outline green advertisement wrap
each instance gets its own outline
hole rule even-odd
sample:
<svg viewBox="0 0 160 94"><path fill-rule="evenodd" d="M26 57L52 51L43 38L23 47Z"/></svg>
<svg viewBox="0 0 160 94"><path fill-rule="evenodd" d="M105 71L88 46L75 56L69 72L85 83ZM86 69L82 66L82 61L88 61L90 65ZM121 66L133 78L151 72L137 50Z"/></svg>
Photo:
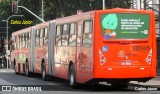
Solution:
<svg viewBox="0 0 160 94"><path fill-rule="evenodd" d="M150 16L146 14L137 14L129 13L131 14L127 13L115 13L111 14L102 14L101 17L101 24L102 34L105 39L143 39L147 38L149 34L150 20Z"/></svg>

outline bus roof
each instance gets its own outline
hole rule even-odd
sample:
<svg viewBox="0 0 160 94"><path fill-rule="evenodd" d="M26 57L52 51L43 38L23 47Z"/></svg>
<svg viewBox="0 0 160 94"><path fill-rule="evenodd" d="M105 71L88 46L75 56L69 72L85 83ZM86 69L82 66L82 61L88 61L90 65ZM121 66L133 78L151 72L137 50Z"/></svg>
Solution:
<svg viewBox="0 0 160 94"><path fill-rule="evenodd" d="M12 33L12 37L13 36L19 35L25 33L30 32L32 27L27 27L29 28L22 29L18 31Z"/></svg>
<svg viewBox="0 0 160 94"><path fill-rule="evenodd" d="M105 14L106 12L111 13L116 13L121 12L119 13L125 12L126 14L126 12L130 13L134 13L132 12L137 13L143 13L141 14L146 13L152 13L154 11L148 10L143 10L135 9L131 9L117 8L113 8L113 9L99 10L98 10L95 12L102 13L104 12Z"/></svg>
<svg viewBox="0 0 160 94"><path fill-rule="evenodd" d="M48 27L50 22L53 21L57 22L56 23L56 24L60 24L64 23L63 24L65 23L76 22L80 20L82 20L89 19L94 17L94 14L95 12L100 13L112 13L116 12L115 13L119 12L123 12L127 13L126 12L130 13L134 12L135 13L146 13L150 14L148 13L153 13L152 11L146 10L129 9L118 8L114 8L114 9L98 10L88 12L84 12L83 14L83 12L75 15L65 17L56 19L54 20L49 21L35 25L35 28L38 29L44 28ZM30 32L32 27L33 26L26 28L12 33L12 35L17 35L22 34L28 32Z"/></svg>
<svg viewBox="0 0 160 94"><path fill-rule="evenodd" d="M94 17L94 15L93 15L95 11L91 11L89 12L84 12L83 14L83 12L79 14L74 15L61 18L56 19L56 24L67 23L80 21L79 20L89 19Z"/></svg>
<svg viewBox="0 0 160 94"><path fill-rule="evenodd" d="M49 26L49 22L51 21L46 21L48 22L44 22L36 25L35 26L36 29L40 29L45 28Z"/></svg>
<svg viewBox="0 0 160 94"><path fill-rule="evenodd" d="M32 27L36 27L36 29L39 29L44 28L49 26L49 22L51 21L46 21L48 22L41 23L34 26L33 26L26 28L22 29L12 33L12 36L18 35L29 32L31 31Z"/></svg>

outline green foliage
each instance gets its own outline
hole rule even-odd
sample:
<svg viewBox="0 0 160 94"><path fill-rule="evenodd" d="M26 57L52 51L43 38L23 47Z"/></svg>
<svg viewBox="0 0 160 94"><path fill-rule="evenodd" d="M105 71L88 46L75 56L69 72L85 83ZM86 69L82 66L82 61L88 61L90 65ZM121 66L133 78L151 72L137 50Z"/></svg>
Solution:
<svg viewBox="0 0 160 94"><path fill-rule="evenodd" d="M0 57L4 57L6 53L5 44L4 39L2 37L0 40Z"/></svg>
<svg viewBox="0 0 160 94"><path fill-rule="evenodd" d="M99 10L102 9L102 0L44 0L44 20L47 21L63 17L77 14L77 10L81 10L84 12L95 10ZM41 18L42 16L42 0L0 0L0 27L6 27L6 22L2 22L2 20L8 20L6 19L12 15L16 15L13 13L12 12L12 2L14 1L18 1L18 5L20 6L24 6L25 7L34 13ZM9 30L8 28L9 37L10 39L11 33L24 28L32 26L36 24L41 23L38 19L25 10L21 8L19 8L18 13L15 14L18 15L24 15L24 17L14 17L10 18L8 22L9 24ZM131 3L130 0L106 0L106 7L107 9L117 7L121 7L125 8L130 7ZM33 23L24 25L25 24L11 24L11 20L19 20L17 21L28 20L33 21ZM0 53L1 55L6 53L4 47L4 43L0 48L1 48ZM6 32L6 28L0 28L0 32ZM2 37L2 34L0 34L0 37ZM3 37L7 37L5 36L3 35Z"/></svg>
<svg viewBox="0 0 160 94"><path fill-rule="evenodd" d="M102 0L44 0L44 20L47 21L52 20L54 19L63 17L77 14L77 10L81 10L84 12L95 10L99 10L102 9ZM1 13L0 18L2 20L6 20L9 16L13 15L12 10L12 2L15 1L19 1L18 4L19 6L23 6L27 8L33 12L34 13L41 18L42 16L42 0L0 0L0 15ZM25 28L42 22L38 20L38 19L31 14L25 10L21 8L19 8L18 13L15 14L18 15L24 15L24 17L12 17L9 21L9 36L10 36L12 32L19 30L23 28ZM130 7L127 5L130 5L130 0L106 0L106 8L119 7ZM10 24L11 19L12 20L29 20L33 21L33 24L27 25L17 25ZM6 26L6 23L1 21L0 22L0 26L4 27ZM4 29L0 29L0 31L1 31L5 32L6 30L5 28Z"/></svg>

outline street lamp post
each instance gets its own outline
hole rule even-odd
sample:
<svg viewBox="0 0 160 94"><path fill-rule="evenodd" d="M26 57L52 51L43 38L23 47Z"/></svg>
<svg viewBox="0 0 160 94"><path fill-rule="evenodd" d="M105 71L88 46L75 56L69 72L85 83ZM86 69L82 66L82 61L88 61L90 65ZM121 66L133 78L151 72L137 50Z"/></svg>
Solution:
<svg viewBox="0 0 160 94"><path fill-rule="evenodd" d="M44 5L44 0L42 0L42 18L44 21L44 12L43 7L44 9L43 3Z"/></svg>
<svg viewBox="0 0 160 94"><path fill-rule="evenodd" d="M8 35L8 20L12 17L18 17L16 16L21 17L24 15L12 15L8 17L7 20L5 20L7 24L6 27L7 37L7 41L6 39L7 43L7 52L8 50L8 42L9 44ZM8 68L8 53L7 55L7 70ZM4 21L4 20L3 19L3 21Z"/></svg>
<svg viewBox="0 0 160 94"><path fill-rule="evenodd" d="M103 0L102 4L103 2L103 10L105 10L105 0Z"/></svg>

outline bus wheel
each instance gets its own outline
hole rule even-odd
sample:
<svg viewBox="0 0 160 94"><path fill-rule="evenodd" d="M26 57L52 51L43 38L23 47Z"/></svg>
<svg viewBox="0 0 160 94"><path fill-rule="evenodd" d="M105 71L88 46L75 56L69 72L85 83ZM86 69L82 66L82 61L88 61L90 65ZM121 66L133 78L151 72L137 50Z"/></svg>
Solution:
<svg viewBox="0 0 160 94"><path fill-rule="evenodd" d="M69 71L69 83L72 88L76 88L76 79L75 76L76 78L75 74L75 70L73 65L71 65Z"/></svg>
<svg viewBox="0 0 160 94"><path fill-rule="evenodd" d="M48 80L47 77L46 72L45 63L42 63L42 69L41 67L42 72L41 70L42 78L44 81Z"/></svg>
<svg viewBox="0 0 160 94"><path fill-rule="evenodd" d="M15 70L17 69L16 66L16 61L14 59L14 62L15 74L17 74L19 73Z"/></svg>
<svg viewBox="0 0 160 94"><path fill-rule="evenodd" d="M29 67L28 62L26 62L25 67L26 67L25 74L27 77L31 76L31 73L29 71Z"/></svg>
<svg viewBox="0 0 160 94"><path fill-rule="evenodd" d="M16 68L15 69L15 74L18 74L18 72L16 72ZM16 67L16 65L14 66Z"/></svg>

